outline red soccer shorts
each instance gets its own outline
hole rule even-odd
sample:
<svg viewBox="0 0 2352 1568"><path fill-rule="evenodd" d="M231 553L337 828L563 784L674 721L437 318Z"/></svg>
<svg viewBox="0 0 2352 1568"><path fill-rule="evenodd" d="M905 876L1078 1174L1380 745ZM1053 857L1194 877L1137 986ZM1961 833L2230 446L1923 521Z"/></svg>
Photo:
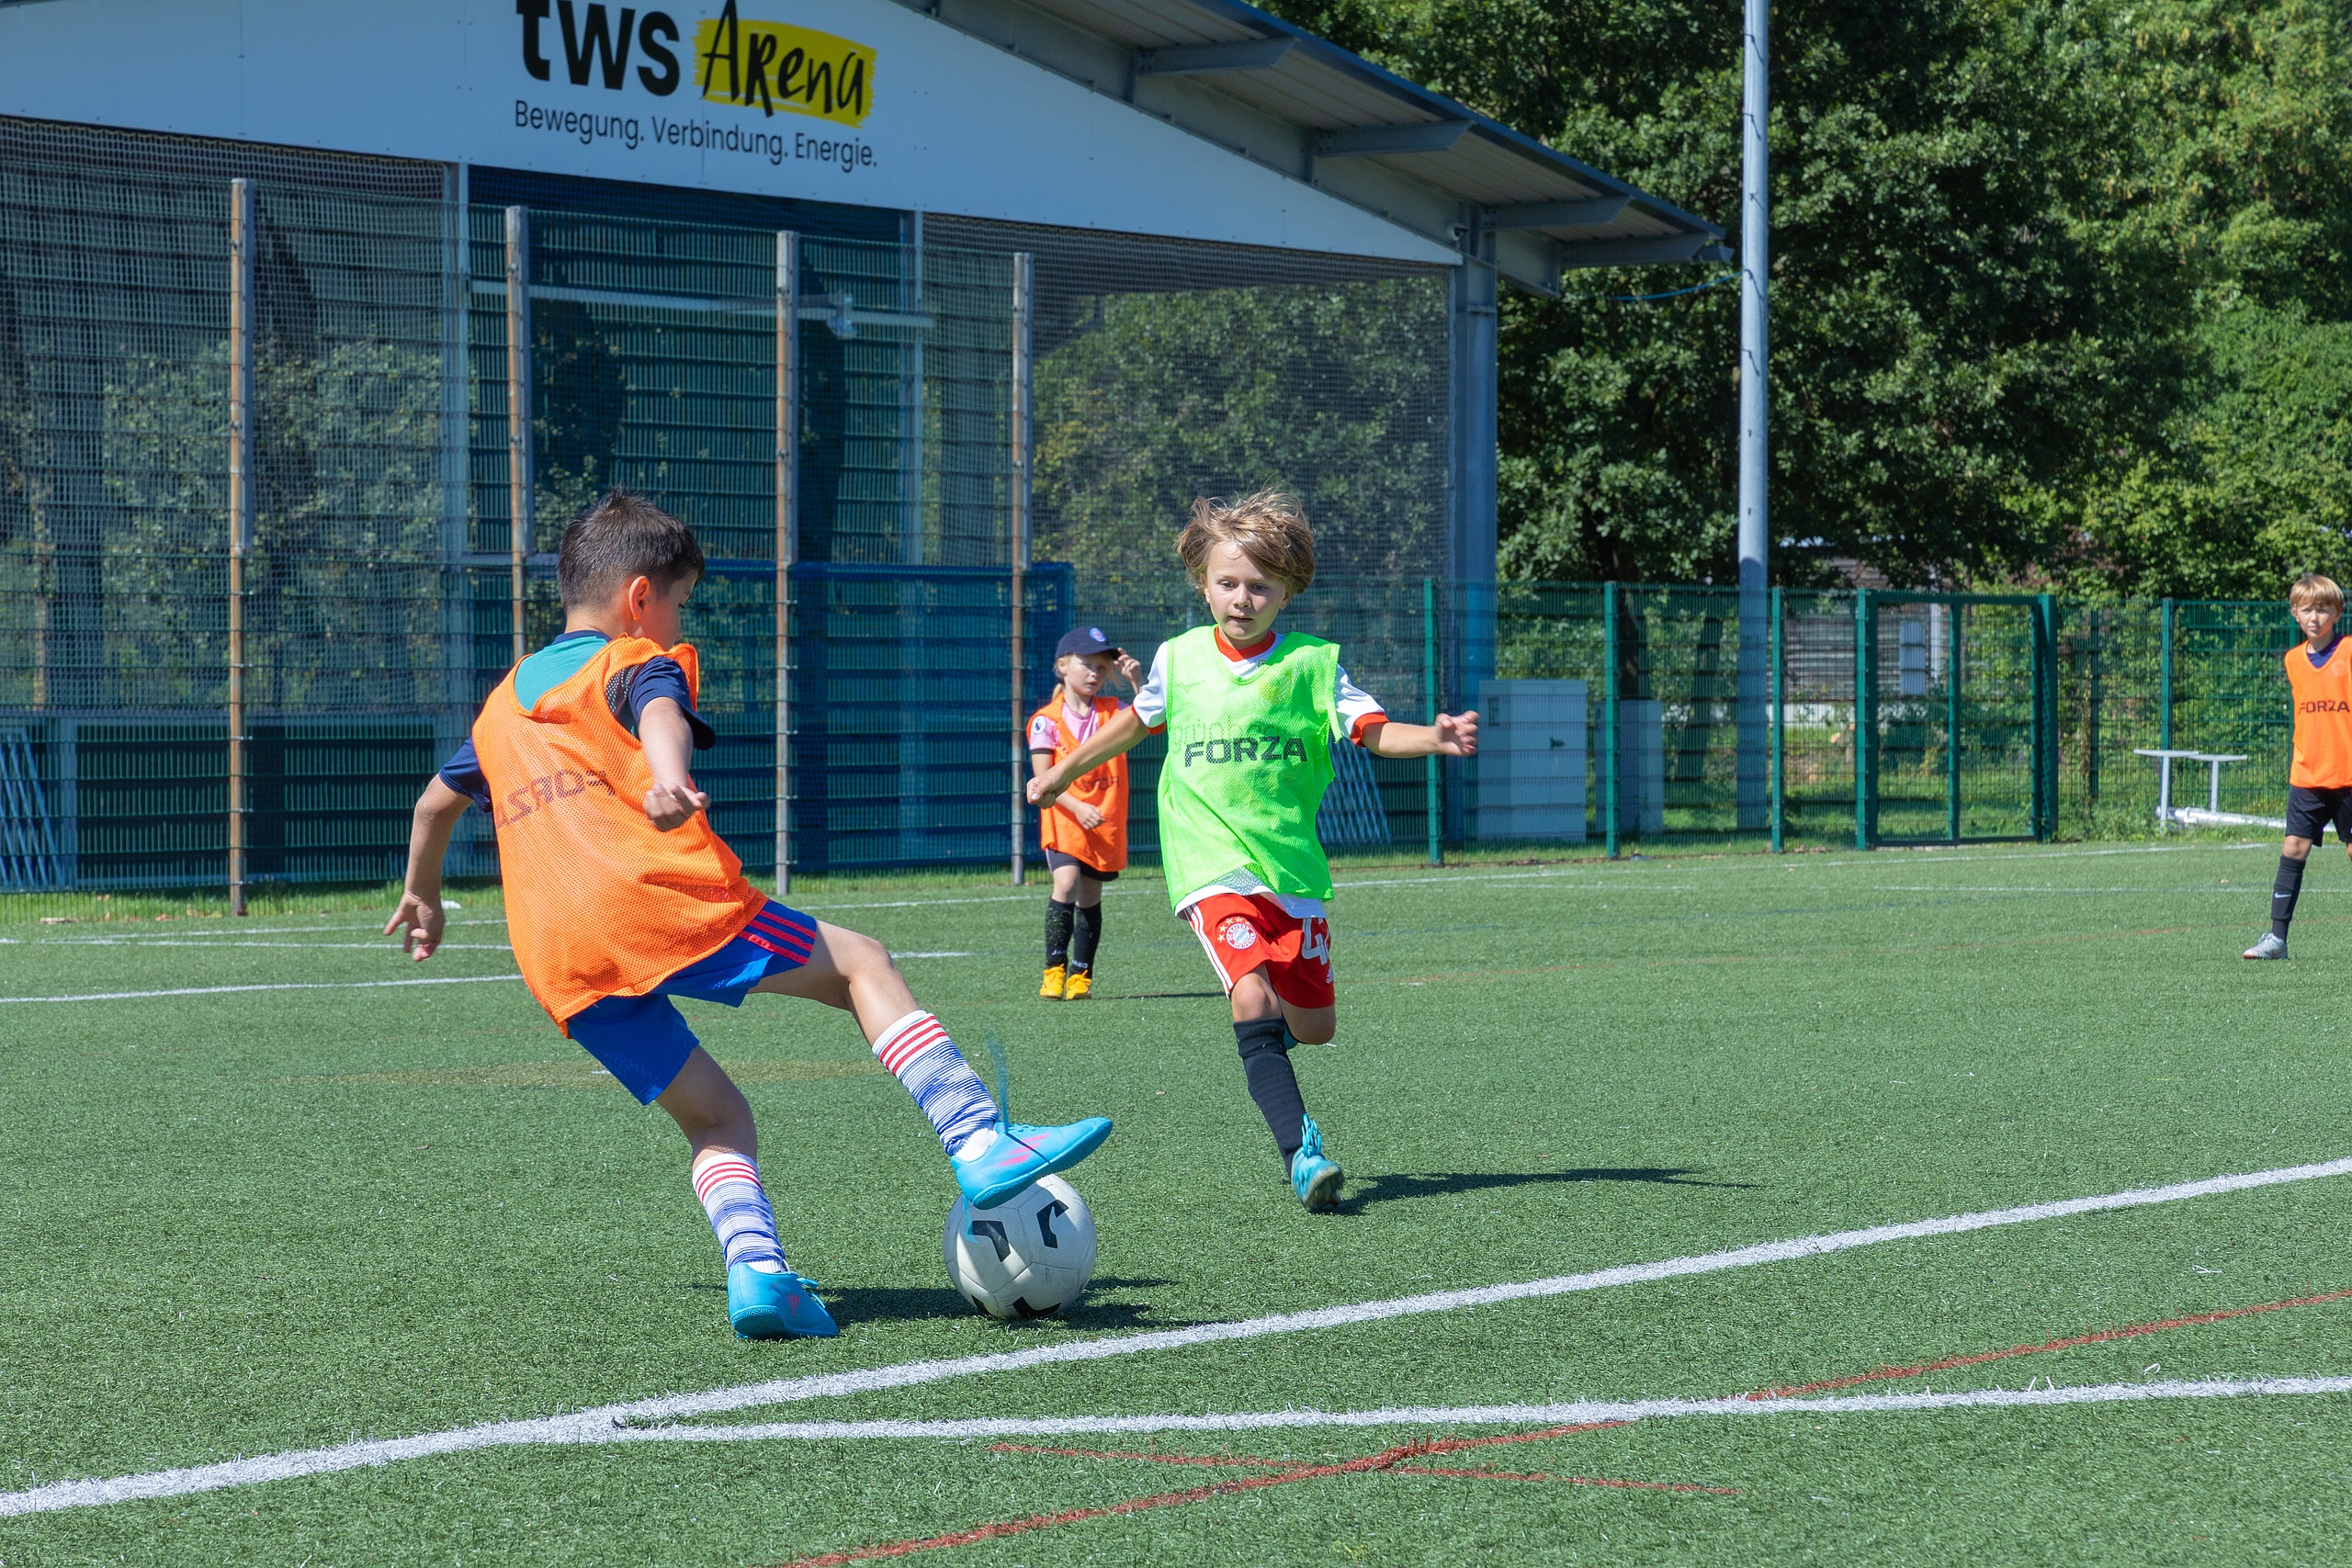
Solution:
<svg viewBox="0 0 2352 1568"><path fill-rule="evenodd" d="M1217 893L1193 905L1184 911L1228 995L1238 981L1261 967L1279 999L1292 1007L1304 1010L1333 1007L1335 999L1328 920L1320 917L1303 919L1290 915L1271 897Z"/></svg>

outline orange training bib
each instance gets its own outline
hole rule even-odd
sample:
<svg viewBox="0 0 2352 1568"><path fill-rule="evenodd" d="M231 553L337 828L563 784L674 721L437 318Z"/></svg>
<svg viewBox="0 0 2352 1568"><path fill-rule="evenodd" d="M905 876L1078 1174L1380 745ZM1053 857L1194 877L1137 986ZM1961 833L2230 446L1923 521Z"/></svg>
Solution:
<svg viewBox="0 0 2352 1568"><path fill-rule="evenodd" d="M2309 643L2302 643L2284 656L2294 705L2290 785L2310 788L2333 788L2352 785L2352 648L2340 638L2323 667L2314 670L2308 656Z"/></svg>
<svg viewBox="0 0 2352 1568"><path fill-rule="evenodd" d="M665 650L645 638L620 638L525 713L515 699L513 670L491 694L472 729L474 747L492 794L512 948L532 994L560 1024L604 997L645 995L671 974L723 948L766 903L742 875L740 863L700 814L671 833L659 831L643 812L643 798L654 781L642 747L607 706L606 683L616 674L664 653L679 663L691 692L699 692L698 664L690 644Z"/></svg>
<svg viewBox="0 0 2352 1568"><path fill-rule="evenodd" d="M1041 813L1040 830L1042 848L1067 853L1099 871L1116 872L1125 869L1127 856L1126 826L1129 783L1127 758L1123 754L1095 768L1074 782L1062 798L1066 801L1082 801L1102 811L1102 821L1095 829L1086 829L1058 804ZM1050 717L1058 737L1051 756L1057 765L1080 744L1063 719L1058 694L1030 717L1031 728L1040 717ZM1098 728L1121 711L1116 699L1097 695L1093 704Z"/></svg>

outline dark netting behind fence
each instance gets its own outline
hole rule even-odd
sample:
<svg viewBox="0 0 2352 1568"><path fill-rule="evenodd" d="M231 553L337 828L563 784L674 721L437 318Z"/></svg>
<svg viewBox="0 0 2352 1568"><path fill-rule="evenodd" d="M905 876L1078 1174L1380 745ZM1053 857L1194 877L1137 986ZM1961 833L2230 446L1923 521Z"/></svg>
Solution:
<svg viewBox="0 0 2352 1568"><path fill-rule="evenodd" d="M1323 572L1285 622L1339 641L1350 672L1404 721L1474 705L1487 716L1475 763L1380 761L1344 744L1318 830L1332 846L1420 855L1447 841L1548 846L1739 840L1851 845L2152 829L2159 792L2152 750L2176 750L2174 804L2261 818L2280 810L2290 718L2278 658L2296 635L2280 605L1784 592L1774 599L1770 795L1740 793L1737 593L1702 586L1449 582L1446 279L1431 268L1256 248L664 194L640 202L583 181L485 179L501 202L469 201L463 172L433 164L0 119L0 889L219 886L230 874L232 769L248 882L377 879L398 873L412 800L513 659L517 630L535 648L561 626L551 554L568 520L608 484L628 484L692 522L712 563L688 615L719 746L697 761L720 827L752 868L773 870L780 836L801 870L998 861L1035 840L1014 720L1048 693L1052 643L1072 624L1095 625L1142 658L1202 615L1171 547L1193 497L1287 486L1317 523ZM252 537L231 642L230 373L239 343L250 356ZM788 678L776 675L779 446L794 482ZM796 222L790 428L779 441L779 223ZM242 340L232 334L231 181L251 182L251 288ZM1136 849L1154 853L1158 740L1136 752ZM452 870L495 873L488 826L469 815ZM1024 552L1017 408L1026 367L1030 481ZM777 813L779 696L789 702L788 812ZM509 298L509 199L529 264ZM241 665L243 726L232 734L231 665Z"/></svg>

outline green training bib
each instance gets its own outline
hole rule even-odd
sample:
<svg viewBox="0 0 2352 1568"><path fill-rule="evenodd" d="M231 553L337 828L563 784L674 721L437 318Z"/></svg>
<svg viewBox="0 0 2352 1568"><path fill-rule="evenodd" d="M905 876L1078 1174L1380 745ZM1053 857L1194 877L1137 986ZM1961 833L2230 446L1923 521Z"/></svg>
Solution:
<svg viewBox="0 0 2352 1568"><path fill-rule="evenodd" d="M1215 628L1202 626L1166 644L1168 752L1158 785L1160 850L1172 904L1245 870L1278 894L1320 899L1333 896L1329 867L1316 831L1317 811L1332 776L1329 745L1339 728L1335 694L1339 660L1336 644L1287 633L1266 660L1241 672L1217 649Z"/></svg>

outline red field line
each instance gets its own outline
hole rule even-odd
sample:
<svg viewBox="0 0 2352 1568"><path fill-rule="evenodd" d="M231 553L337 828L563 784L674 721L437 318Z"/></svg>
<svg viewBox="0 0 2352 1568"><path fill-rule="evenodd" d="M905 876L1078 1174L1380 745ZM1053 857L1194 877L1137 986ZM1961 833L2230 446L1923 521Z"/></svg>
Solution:
<svg viewBox="0 0 2352 1568"><path fill-rule="evenodd" d="M1406 1465L1403 1461L1473 1449L1540 1441L1632 1424L1625 1421L1601 1421L1476 1438L1415 1440L1347 1461L1313 1465L1254 1457L1079 1450L999 1443L991 1450L1060 1457L1124 1460L1208 1467L1226 1465L1272 1468L1274 1472L1128 1500L1116 1504L999 1522L929 1538L888 1542L794 1560L776 1568L828 1568L967 1545L1072 1523L1191 1504L1292 1483L1374 1471L1466 1479L1507 1480L1731 1495L1737 1490L1684 1483ZM2352 1289L2121 1326L2080 1336L1905 1366L1887 1367L1849 1377L1751 1392L1741 1397L1760 1401L1891 1380L2028 1355L2113 1341L2297 1307L2352 1299Z"/></svg>
<svg viewBox="0 0 2352 1568"><path fill-rule="evenodd" d="M1218 1496L1261 1490L1296 1482L1392 1468L1400 1461L1431 1450L1431 1444L1407 1443L1344 1462L1302 1466L1269 1475L1253 1476L1134 1499L1104 1506L1074 1509L990 1524L932 1538L889 1542L794 1560L781 1568L834 1568L838 1565L902 1556L922 1551L958 1547L1067 1524L1190 1504Z"/></svg>
<svg viewBox="0 0 2352 1568"><path fill-rule="evenodd" d="M1886 1367L1858 1375L1751 1392L1745 1398L1760 1401L1849 1387L1872 1382L1906 1379L1937 1371L2029 1355L2143 1337L2168 1330L2352 1298L2352 1289L2129 1325L2064 1338L1904 1366Z"/></svg>
<svg viewBox="0 0 2352 1568"><path fill-rule="evenodd" d="M1554 1474L1542 1472L1525 1473L1482 1470L1407 1466L1399 1464L1390 1468L1389 1473L1425 1475L1453 1478L1558 1483L1600 1487L1734 1495L1741 1495L1738 1489L1690 1483Z"/></svg>
<svg viewBox="0 0 2352 1568"><path fill-rule="evenodd" d="M1034 1455L1113 1461L1141 1461L1211 1467L1258 1468L1282 1470L1297 1468L1309 1461L1233 1455L1201 1455L1152 1451L1093 1450L999 1442L990 1446L990 1451Z"/></svg>

